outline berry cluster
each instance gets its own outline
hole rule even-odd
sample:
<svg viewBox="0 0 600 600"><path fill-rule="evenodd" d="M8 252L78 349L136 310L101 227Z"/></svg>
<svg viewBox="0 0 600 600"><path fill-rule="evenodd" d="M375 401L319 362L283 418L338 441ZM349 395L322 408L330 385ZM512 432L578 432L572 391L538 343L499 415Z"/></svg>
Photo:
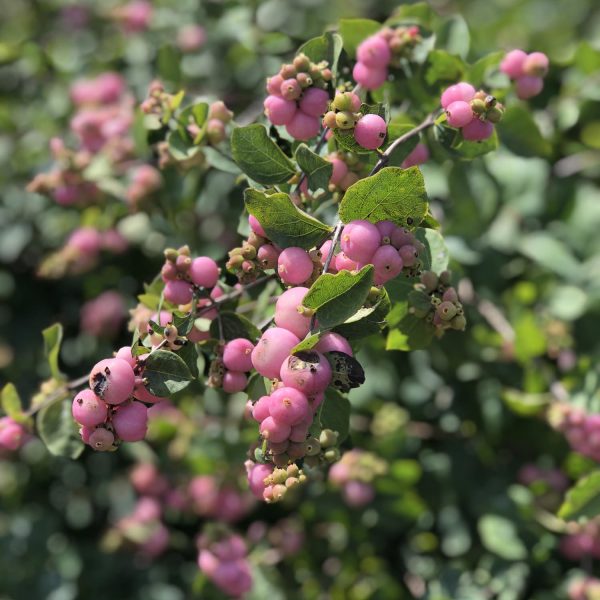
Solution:
<svg viewBox="0 0 600 600"><path fill-rule="evenodd" d="M543 79L547 73L549 68L549 59L544 53L540 52L527 53L519 49L510 51L506 54L500 65L500 70L511 78L510 79L515 81L517 96L521 99L528 99L537 95L543 90Z"/></svg>
<svg viewBox="0 0 600 600"><path fill-rule="evenodd" d="M568 595L568 600L600 600L600 580L594 577L587 577L573 580L570 584L567 591Z"/></svg>
<svg viewBox="0 0 600 600"><path fill-rule="evenodd" d="M375 490L373 486L374 479L387 471L387 466L385 462L373 454L359 449L354 449L344 453L339 461L332 466L329 472L329 481L335 486L341 488L344 500L349 506L360 507L372 502L375 496Z"/></svg>
<svg viewBox="0 0 600 600"><path fill-rule="evenodd" d="M212 387L221 387L227 393L234 393L243 391L247 387L248 379L246 373L250 372L253 367L251 356L255 346L251 341L245 338L236 338L226 343L222 350L222 355L211 365L210 376L207 384Z"/></svg>
<svg viewBox="0 0 600 600"><path fill-rule="evenodd" d="M0 417L0 453L2 450L15 451L22 447L27 438L27 433L25 427L8 416Z"/></svg>
<svg viewBox="0 0 600 600"><path fill-rule="evenodd" d="M186 492L187 499L194 513L206 519L229 523L235 523L247 515L255 501L248 492L242 493L230 484L220 482L214 475L202 475L194 477L189 483Z"/></svg>
<svg viewBox="0 0 600 600"><path fill-rule="evenodd" d="M374 90L380 87L387 80L390 64L395 65L399 59L406 56L421 39L419 28L413 25L412 27L386 28L367 38L358 46L356 55L357 61L353 70L353 79L367 90Z"/></svg>
<svg viewBox="0 0 600 600"><path fill-rule="evenodd" d="M214 102L209 106L208 119L206 125L206 136L209 144L216 145L223 141L226 137L226 124L230 123L233 118L233 112L228 109L223 101L218 100ZM195 122L190 115L187 130L191 137L196 140L203 131Z"/></svg>
<svg viewBox="0 0 600 600"><path fill-rule="evenodd" d="M441 337L446 330L450 329L462 331L467 327L463 307L459 300L456 290L450 285L451 275L449 271L442 272L439 276L431 271L423 271L420 276L420 282L414 285L414 290L408 295L409 312L417 318L424 319L435 327L436 336Z"/></svg>
<svg viewBox="0 0 600 600"><path fill-rule="evenodd" d="M330 105L330 109L323 118L323 125L332 130L353 131L354 139L361 147L371 150L377 149L384 143L387 132L387 125L383 118L375 114L364 114L360 112L361 106L361 100L355 92L342 92L338 91Z"/></svg>
<svg viewBox="0 0 600 600"><path fill-rule="evenodd" d="M445 109L448 124L453 127L461 129L464 140L475 141L481 141L490 137L494 130L494 124L500 121L504 112L504 107L494 97L481 90L477 92L471 84L464 82L460 82L446 89L441 95L441 105Z"/></svg>
<svg viewBox="0 0 600 600"><path fill-rule="evenodd" d="M314 63L305 55L301 53L294 58L293 63L282 65L279 73L268 79L266 89L269 94L264 102L265 114L272 124L284 126L291 137L298 140L307 140L317 135L320 129L320 118L327 109L329 100L328 85L332 78L332 74L326 62Z"/></svg>
<svg viewBox="0 0 600 600"><path fill-rule="evenodd" d="M596 520L581 524L575 525L576 530L571 532L563 537L560 541L560 550L563 555L570 560L574 561L578 561L587 557L600 558L600 523Z"/></svg>
<svg viewBox="0 0 600 600"><path fill-rule="evenodd" d="M564 434L571 447L576 451L596 461L600 461L600 414L588 414L582 409L566 403L557 403L552 404L549 410L547 416L549 423L556 429Z"/></svg>
<svg viewBox="0 0 600 600"><path fill-rule="evenodd" d="M126 199L132 208L138 208L142 201L150 197L162 187L162 178L160 172L155 168L150 165L145 164L134 168L131 172L130 181L126 191Z"/></svg>
<svg viewBox="0 0 600 600"><path fill-rule="evenodd" d="M249 487L255 497L269 503L278 502L284 498L288 490L306 481L306 476L303 472L297 465L293 463L281 468L265 463L258 463L248 460L245 464L247 472Z"/></svg>

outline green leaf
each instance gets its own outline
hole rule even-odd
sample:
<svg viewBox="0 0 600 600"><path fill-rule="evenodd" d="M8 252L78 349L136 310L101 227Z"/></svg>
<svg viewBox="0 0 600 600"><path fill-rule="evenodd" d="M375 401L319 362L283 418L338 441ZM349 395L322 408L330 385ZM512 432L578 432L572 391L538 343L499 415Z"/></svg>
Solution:
<svg viewBox="0 0 600 600"><path fill-rule="evenodd" d="M199 355L196 344L188 341L177 351L177 355L184 361L193 377L194 378L198 378L199 374L199 361L202 365L204 359L203 355Z"/></svg>
<svg viewBox="0 0 600 600"><path fill-rule="evenodd" d="M415 237L425 245L425 251L419 254L419 258L422 263L423 270L432 271L439 275L439 274L447 269L449 261L449 252L443 237L437 230L431 229L418 228L415 233Z"/></svg>
<svg viewBox="0 0 600 600"><path fill-rule="evenodd" d="M295 354L302 351L310 350L318 343L321 336L321 332L317 332L319 333L312 334L307 337L298 344L291 350L290 354Z"/></svg>
<svg viewBox="0 0 600 600"><path fill-rule="evenodd" d="M333 171L333 164L329 161L323 158L311 150L306 144L301 143L296 150L295 157L298 164L307 177L309 189L314 190L321 189L328 190L329 180Z"/></svg>
<svg viewBox="0 0 600 600"><path fill-rule="evenodd" d="M363 338L380 332L382 328L386 325L386 317L391 308L391 303L387 291L383 287L381 299L372 307L359 309L354 315L341 324L335 327L335 331L350 340Z"/></svg>
<svg viewBox="0 0 600 600"><path fill-rule="evenodd" d="M515 356L520 362L525 363L532 359L545 353L546 349L546 339L544 331L537 323L534 314L530 312L525 312L514 324L515 337L514 348Z"/></svg>
<svg viewBox="0 0 600 600"><path fill-rule="evenodd" d="M180 66L181 60L181 52L175 47L171 45L164 45L158 50L157 63L158 74L161 80L165 80L173 83L177 85L181 79L181 70Z"/></svg>
<svg viewBox="0 0 600 600"><path fill-rule="evenodd" d="M501 51L497 51L489 54L481 58L468 68L465 80L472 84L476 88L482 85L486 77L487 73L498 67L505 53Z"/></svg>
<svg viewBox="0 0 600 600"><path fill-rule="evenodd" d="M469 29L465 20L459 13L448 18L436 32L436 46L443 48L452 54L460 56L464 60L469 52L470 38Z"/></svg>
<svg viewBox="0 0 600 600"><path fill-rule="evenodd" d="M59 356L63 335L63 329L61 324L56 323L42 331L44 342L44 350L46 359L47 359L52 377L56 379L62 379L63 376L59 368Z"/></svg>
<svg viewBox="0 0 600 600"><path fill-rule="evenodd" d="M350 57L355 59L356 50L358 46L363 40L379 31L383 27L380 23L374 20L366 19L341 19L339 23L339 30L343 40L343 47Z"/></svg>
<svg viewBox="0 0 600 600"><path fill-rule="evenodd" d="M146 386L149 392L160 397L167 397L185 388L193 378L192 374L184 361L174 352L162 350L158 350L151 353L146 360L143 375L147 380Z"/></svg>
<svg viewBox="0 0 600 600"><path fill-rule="evenodd" d="M199 146L195 145L188 135L176 129L170 132L167 137L169 152L176 161L186 161L192 158L199 153L203 149Z"/></svg>
<svg viewBox="0 0 600 600"><path fill-rule="evenodd" d="M426 83L431 86L439 82L453 82L462 79L465 70L465 66L461 58L442 50L434 50L429 53L425 76Z"/></svg>
<svg viewBox="0 0 600 600"><path fill-rule="evenodd" d="M249 378L245 391L249 398L253 401L257 401L261 397L267 395L267 391L264 377L259 374L255 372Z"/></svg>
<svg viewBox="0 0 600 600"><path fill-rule="evenodd" d="M313 62L317 63L326 60L334 76L337 70L338 61L343 47L343 42L342 38L339 34L331 32L327 32L320 36L309 40L298 49L298 53L304 53Z"/></svg>
<svg viewBox="0 0 600 600"><path fill-rule="evenodd" d="M552 398L549 394L539 394L525 393L519 390L513 389L507 389L502 392L503 400L510 410L519 415L524 416L533 416L541 413L544 409L548 405Z"/></svg>
<svg viewBox="0 0 600 600"><path fill-rule="evenodd" d="M344 322L361 308L366 300L373 282L374 270L373 265L367 265L356 274L349 271L342 271L334 275L329 273L322 274L313 284L307 293L303 301L303 306L315 310L321 328L330 328Z"/></svg>
<svg viewBox="0 0 600 600"><path fill-rule="evenodd" d="M416 24L431 30L437 26L439 18L428 2L419 2L412 4L404 4L397 9L394 13L385 23L386 25L395 26L402 24Z"/></svg>
<svg viewBox="0 0 600 600"><path fill-rule="evenodd" d="M233 312L223 311L220 316L225 342L238 338L245 338L255 343L261 335L261 331L249 320L243 316ZM210 326L210 332L212 338L220 339L219 321L215 317Z"/></svg>
<svg viewBox="0 0 600 600"><path fill-rule="evenodd" d="M499 515L487 514L480 518L478 524L478 530L483 546L489 551L507 560L521 560L527 557L527 548L519 537L514 523L510 520Z"/></svg>
<svg viewBox="0 0 600 600"><path fill-rule="evenodd" d="M82 453L84 446L79 436L76 424L72 418L71 409L71 404L68 400L68 397L62 397L41 409L37 415L36 424L39 435L51 454L75 459Z"/></svg>
<svg viewBox="0 0 600 600"><path fill-rule="evenodd" d="M6 415L19 422L23 420L22 403L16 387L11 383L7 383L0 392L0 404Z"/></svg>
<svg viewBox="0 0 600 600"><path fill-rule="evenodd" d="M543 267L568 279L572 279L576 278L580 270L580 264L565 244L548 233L540 231L530 233L522 238L519 248L520 252Z"/></svg>
<svg viewBox="0 0 600 600"><path fill-rule="evenodd" d="M551 143L542 136L535 121L533 120L531 110L522 105L511 105L506 110L500 122L498 123L497 128L500 140L509 150L518 155L528 157L536 156L547 157L550 155L552 148Z"/></svg>
<svg viewBox="0 0 600 600"><path fill-rule="evenodd" d="M325 393L325 398L320 408L319 415L319 421L323 429L330 429L338 432L338 442L342 442L347 438L349 431L349 422L351 409L349 399L333 388L329 387Z"/></svg>
<svg viewBox="0 0 600 600"><path fill-rule="evenodd" d="M235 128L232 133L231 144L233 158L243 172L256 182L267 184L285 183L296 171L293 163L269 136L264 126L260 124L253 124L243 127Z"/></svg>
<svg viewBox="0 0 600 600"><path fill-rule="evenodd" d="M596 470L580 479L572 488L567 491L565 498L558 512L559 517L566 520L591 519L598 517L600 513L600 470Z"/></svg>
<svg viewBox="0 0 600 600"><path fill-rule="evenodd" d="M413 135L396 147L395 147L390 156L388 164L391 166L400 166L406 158L416 147L420 139L419 135ZM386 143L384 150L396 140L413 129L415 124L408 122L397 123L390 122L388 125L388 130Z"/></svg>
<svg viewBox="0 0 600 600"><path fill-rule="evenodd" d="M402 317L395 329L390 329L386 342L386 350L410 351L428 348L434 336L434 329L432 325L428 323L423 319L418 318L413 315L406 312Z"/></svg>
<svg viewBox="0 0 600 600"><path fill-rule="evenodd" d="M236 163L217 149L210 146L204 146L202 150L208 164L215 169L224 172L239 175L241 172Z"/></svg>
<svg viewBox="0 0 600 600"><path fill-rule="evenodd" d="M376 223L383 220L390 220L398 225L411 228L419 224L428 212L428 201L425 189L423 176L417 167L402 169L398 167L386 167L373 176L360 180L348 188L341 202L339 211L340 217L344 223L359 219L363 219Z"/></svg>
<svg viewBox="0 0 600 600"><path fill-rule="evenodd" d="M247 189L244 194L245 204L249 213L256 217L270 239L282 248L297 246L307 249L317 246L331 233L333 229L297 208L292 202L288 195L283 193L277 193L269 195L254 189Z"/></svg>

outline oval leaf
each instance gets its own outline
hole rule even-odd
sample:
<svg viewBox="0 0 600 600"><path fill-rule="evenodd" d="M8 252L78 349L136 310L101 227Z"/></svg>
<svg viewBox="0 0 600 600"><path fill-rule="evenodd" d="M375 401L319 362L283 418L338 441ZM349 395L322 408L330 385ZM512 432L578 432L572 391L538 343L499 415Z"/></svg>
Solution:
<svg viewBox="0 0 600 600"><path fill-rule="evenodd" d="M574 520L582 518L592 518L597 517L600 513L600 469L580 479L567 493L564 501L558 512L558 516L563 519Z"/></svg>
<svg viewBox="0 0 600 600"><path fill-rule="evenodd" d="M76 424L72 417L71 410L71 403L67 401L68 397L63 397L43 408L38 412L36 422L39 435L51 454L75 459L82 453L84 446L78 433Z"/></svg>
<svg viewBox="0 0 600 600"><path fill-rule="evenodd" d="M295 157L298 164L307 177L308 181L308 185L311 190L323 189L327 190L329 184L329 180L333 171L333 163L323 158L314 152L305 144L300 144L296 150Z"/></svg>
<svg viewBox="0 0 600 600"><path fill-rule="evenodd" d="M163 350L158 350L151 353L146 360L143 375L147 380L146 387L151 394L161 397L168 396L185 388L193 378L192 374L186 364L176 353Z"/></svg>

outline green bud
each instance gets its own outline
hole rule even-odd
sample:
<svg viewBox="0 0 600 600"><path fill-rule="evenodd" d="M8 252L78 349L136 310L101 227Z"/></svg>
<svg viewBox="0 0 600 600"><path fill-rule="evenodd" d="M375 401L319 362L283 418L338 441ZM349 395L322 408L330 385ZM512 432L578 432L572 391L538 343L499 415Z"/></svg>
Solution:
<svg viewBox="0 0 600 600"><path fill-rule="evenodd" d="M340 453L338 448L328 448L324 453L324 458L329 462L334 462L340 459Z"/></svg>
<svg viewBox="0 0 600 600"><path fill-rule="evenodd" d="M310 67L311 63L310 59L302 52L295 57L293 61L293 65L299 73L308 71Z"/></svg>
<svg viewBox="0 0 600 600"><path fill-rule="evenodd" d="M487 111L486 116L489 121L493 123L498 123L502 119L504 112L502 109L497 106L494 106Z"/></svg>
<svg viewBox="0 0 600 600"><path fill-rule="evenodd" d="M466 318L462 315L456 315L450 322L452 329L463 331L466 327Z"/></svg>
<svg viewBox="0 0 600 600"><path fill-rule="evenodd" d="M319 442L322 448L328 448L337 445L339 435L338 432L334 431L330 429L325 429L321 431L319 438Z"/></svg>
<svg viewBox="0 0 600 600"><path fill-rule="evenodd" d="M485 113L486 112L486 108L485 103L483 100L479 99L473 99L470 103L471 108L475 114L480 115Z"/></svg>
<svg viewBox="0 0 600 600"><path fill-rule="evenodd" d="M306 441L306 456L314 456L318 455L321 451L321 447L319 442L316 438L312 437Z"/></svg>
<svg viewBox="0 0 600 600"><path fill-rule="evenodd" d="M171 262L175 262L176 261L179 254L177 250L173 248L168 248L164 250L164 253L165 259Z"/></svg>

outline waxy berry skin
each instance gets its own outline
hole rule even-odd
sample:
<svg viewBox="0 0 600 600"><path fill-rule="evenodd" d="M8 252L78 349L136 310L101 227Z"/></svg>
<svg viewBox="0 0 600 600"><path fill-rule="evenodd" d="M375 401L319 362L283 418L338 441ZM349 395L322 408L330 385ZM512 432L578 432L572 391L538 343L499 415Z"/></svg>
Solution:
<svg viewBox="0 0 600 600"><path fill-rule="evenodd" d="M366 114L357 122L354 131L354 138L359 145L367 149L374 150L382 145L385 139L387 132L387 126L384 119L378 115L372 114Z"/></svg>
<svg viewBox="0 0 600 600"><path fill-rule="evenodd" d="M458 100L449 104L446 109L447 121L450 126L458 128L465 126L472 121L474 117L472 109L469 103L464 101Z"/></svg>
<svg viewBox="0 0 600 600"><path fill-rule="evenodd" d="M106 403L96 396L92 390L84 389L75 396L72 405L72 414L75 421L84 426L90 427L94 427L102 423L106 420L108 413L108 409Z"/></svg>
<svg viewBox="0 0 600 600"><path fill-rule="evenodd" d="M302 306L302 302L309 288L299 286L291 288L282 293L277 300L275 307L274 321L277 326L286 329L290 331L299 338L303 338L308 334L310 327L311 317L301 314L300 310Z"/></svg>
<svg viewBox="0 0 600 600"><path fill-rule="evenodd" d="M195 285L209 289L214 288L218 281L219 277L219 269L217 263L209 257L202 256L193 259L189 268L189 275L191 280Z"/></svg>
<svg viewBox="0 0 600 600"><path fill-rule="evenodd" d="M290 387L283 387L274 391L270 397L270 408L269 406L270 417L280 424L292 427L304 421L310 414L310 409L306 395L297 389ZM271 441L278 441L274 439Z"/></svg>
<svg viewBox="0 0 600 600"><path fill-rule="evenodd" d="M313 271L313 262L309 255L304 249L297 247L290 247L283 250L279 255L277 271L282 281L287 284L292 285L300 285L307 281L311 276Z"/></svg>
<svg viewBox="0 0 600 600"><path fill-rule="evenodd" d="M361 62L357 62L353 69L353 79L363 87L368 90L375 90L383 85L387 79L388 75L388 71L387 66L381 67L374 67L372 68L367 66Z"/></svg>
<svg viewBox="0 0 600 600"><path fill-rule="evenodd" d="M91 390L105 402L109 404L119 404L127 400L132 394L135 384L135 376L132 368L130 364L124 360L117 358L105 359L97 363L93 368L89 377L89 383Z"/></svg>
<svg viewBox="0 0 600 600"><path fill-rule="evenodd" d="M287 125L290 123L297 111L297 107L295 102L291 100L287 100L279 96L271 95L266 98L264 102L265 113L268 119L275 125Z"/></svg>
<svg viewBox="0 0 600 600"><path fill-rule="evenodd" d="M387 41L382 37L377 34L366 39L358 46L356 56L358 61L370 68L376 68L389 63L391 59L391 52Z"/></svg>
<svg viewBox="0 0 600 600"><path fill-rule="evenodd" d="M245 338L237 338L230 341L225 345L223 353L223 362L226 368L233 371L248 372L252 370L252 364L251 355L254 348L254 344Z"/></svg>
<svg viewBox="0 0 600 600"><path fill-rule="evenodd" d="M277 327L272 327L265 331L252 352L251 357L253 366L263 377L278 378L283 361L290 355L291 349L300 342L299 338L291 332L285 329Z"/></svg>
<svg viewBox="0 0 600 600"><path fill-rule="evenodd" d="M121 440L129 442L142 441L146 435L148 418L147 413L147 408L141 403L136 401L132 401L118 407L112 417L112 423L116 433Z"/></svg>
<svg viewBox="0 0 600 600"><path fill-rule="evenodd" d="M380 232L374 224L364 220L356 220L345 225L341 235L340 242L341 249L348 258L359 263L370 263L375 251L379 248L381 240Z"/></svg>

